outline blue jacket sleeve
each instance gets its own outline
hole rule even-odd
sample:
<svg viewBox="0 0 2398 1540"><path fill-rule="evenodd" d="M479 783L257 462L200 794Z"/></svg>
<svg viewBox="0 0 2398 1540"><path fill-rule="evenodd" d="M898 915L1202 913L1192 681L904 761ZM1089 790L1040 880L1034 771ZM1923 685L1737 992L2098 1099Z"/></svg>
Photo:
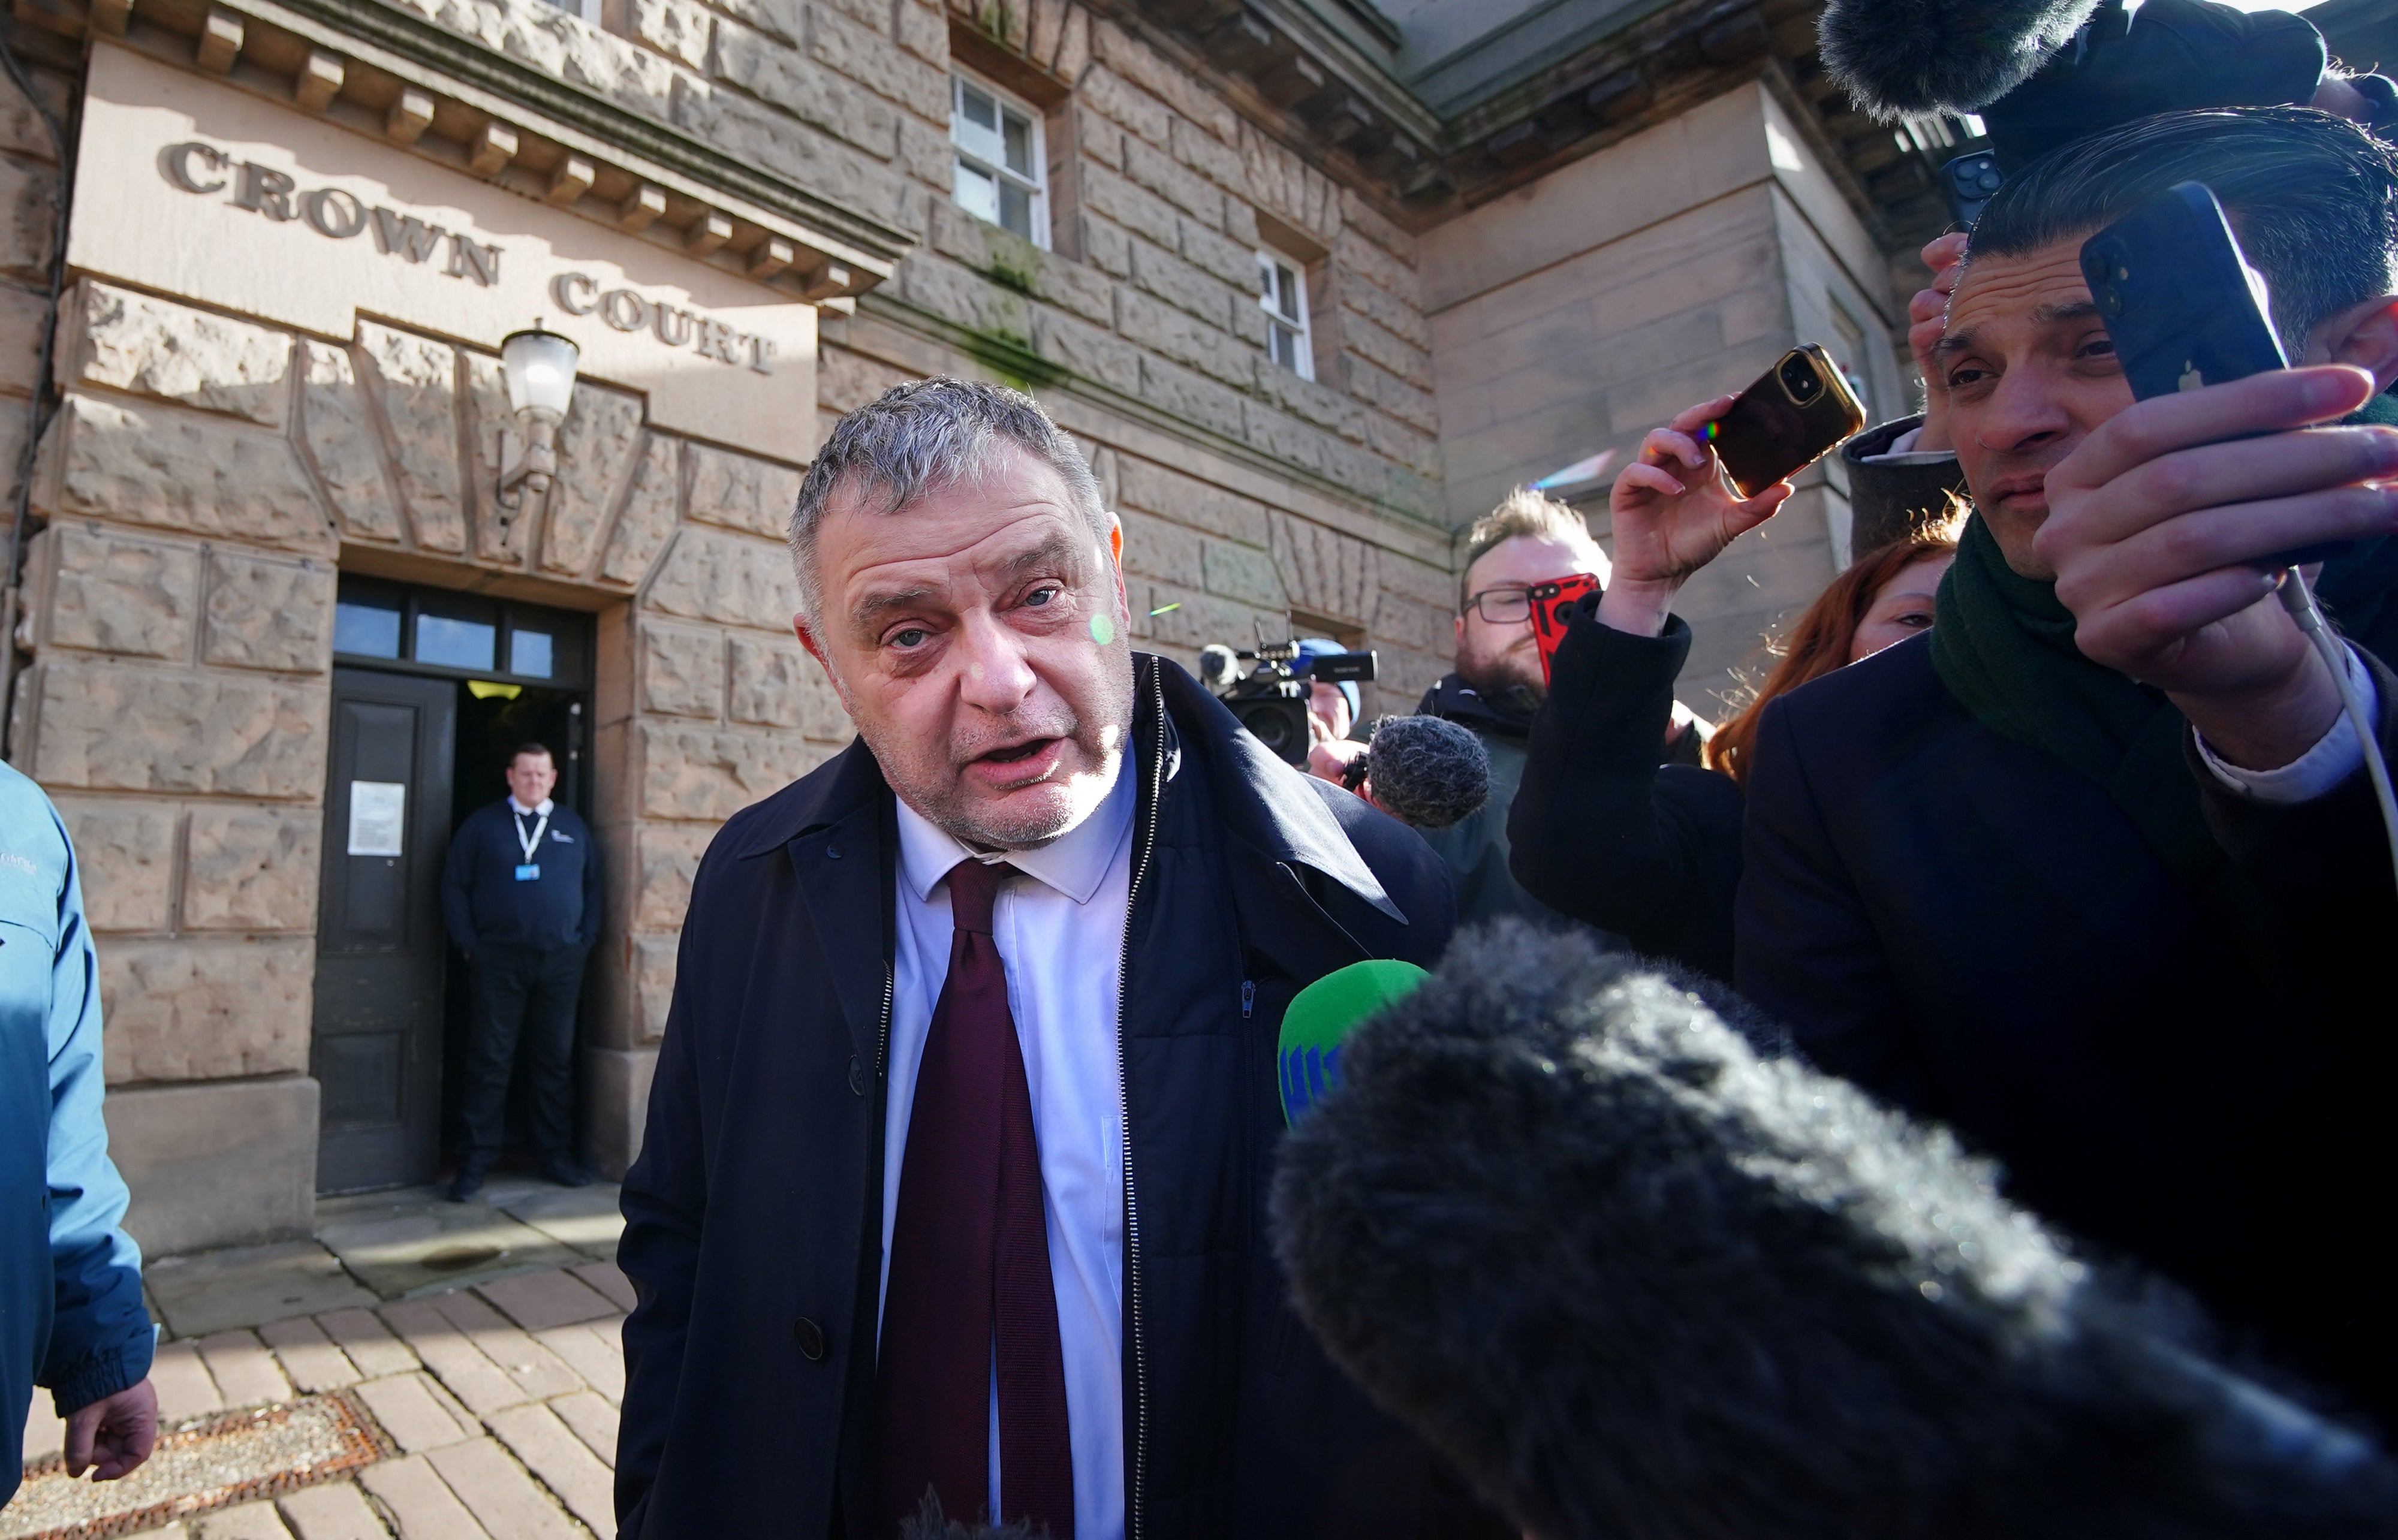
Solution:
<svg viewBox="0 0 2398 1540"><path fill-rule="evenodd" d="M445 927L451 942L461 952L471 955L476 944L471 897L473 868L473 843L478 831L475 817L471 815L460 826L448 849L441 885L441 907Z"/></svg>
<svg viewBox="0 0 2398 1540"><path fill-rule="evenodd" d="M55 1313L48 1351L35 1379L50 1389L60 1415L136 1385L149 1374L156 1336L142 1299L139 1247L120 1227L130 1196L109 1156L102 1108L104 1079L98 966L84 911L78 870L70 844L61 893L47 1037L51 1114L47 1171Z"/></svg>

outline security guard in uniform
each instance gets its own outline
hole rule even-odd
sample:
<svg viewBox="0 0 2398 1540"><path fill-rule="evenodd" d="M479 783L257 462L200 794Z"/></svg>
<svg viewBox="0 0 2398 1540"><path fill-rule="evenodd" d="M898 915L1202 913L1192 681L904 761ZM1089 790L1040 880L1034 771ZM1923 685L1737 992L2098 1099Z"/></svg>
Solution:
<svg viewBox="0 0 2398 1540"><path fill-rule="evenodd" d="M545 745L528 742L517 749L506 774L510 795L466 817L451 841L443 883L443 912L450 938L469 961L472 987L463 1111L463 1155L448 1196L462 1203L478 1194L504 1140L506 1093L520 1044L530 1078L532 1134L547 1179L572 1188L590 1182L572 1149L573 1058L577 1006L586 963L600 925L600 863L588 828L572 810L553 802L556 761Z"/></svg>

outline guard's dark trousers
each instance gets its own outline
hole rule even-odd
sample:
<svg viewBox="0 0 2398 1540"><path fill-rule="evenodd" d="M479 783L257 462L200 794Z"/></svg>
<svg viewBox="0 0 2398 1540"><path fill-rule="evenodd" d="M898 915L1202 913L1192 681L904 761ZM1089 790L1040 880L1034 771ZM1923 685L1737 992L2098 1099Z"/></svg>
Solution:
<svg viewBox="0 0 2398 1540"><path fill-rule="evenodd" d="M545 1165L565 1161L572 1153L573 1057L577 1005L588 949L581 946L538 949L484 943L471 957L472 1004L462 1114L465 1169L487 1171L498 1156L505 1137L506 1095L519 1045L526 1062L532 1142Z"/></svg>

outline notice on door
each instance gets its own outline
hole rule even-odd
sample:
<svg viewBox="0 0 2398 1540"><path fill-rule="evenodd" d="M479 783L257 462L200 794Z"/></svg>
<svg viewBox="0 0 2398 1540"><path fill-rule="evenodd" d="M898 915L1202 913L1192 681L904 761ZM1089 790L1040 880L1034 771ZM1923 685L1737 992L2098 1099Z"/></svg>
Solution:
<svg viewBox="0 0 2398 1540"><path fill-rule="evenodd" d="M353 856L397 857L404 854L403 840L406 794L406 784L355 780L350 784L350 811L347 853Z"/></svg>

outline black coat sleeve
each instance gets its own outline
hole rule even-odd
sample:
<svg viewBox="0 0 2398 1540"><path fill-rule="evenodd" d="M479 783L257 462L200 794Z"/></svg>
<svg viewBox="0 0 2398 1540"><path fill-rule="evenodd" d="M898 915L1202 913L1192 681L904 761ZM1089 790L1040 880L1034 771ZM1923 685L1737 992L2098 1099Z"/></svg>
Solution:
<svg viewBox="0 0 2398 1540"><path fill-rule="evenodd" d="M2306 803L2275 804L2247 799L2227 788L2201 759L2192 734L2185 734L2185 751L2210 829L2233 860L2232 880L2216 890L2232 907L2230 927L2263 975L2283 978L2289 1006L2337 1015L2376 1008L2386 1000L2386 969L2381 965L2388 938L2398 933L2398 879L2393 879L2391 846L2365 767L2360 766L2332 791ZM2398 762L2398 675L2360 646L2378 696L2377 732L2386 761Z"/></svg>
<svg viewBox="0 0 2398 1540"><path fill-rule="evenodd" d="M1657 638L1637 637L1598 623L1593 600L1576 608L1554 661L1551 688L1532 725L1522 782L1507 817L1511 871L1527 891L1559 912L1623 937L1637 952L1674 959L1726 980L1732 972L1732 907L1741 870L1743 795L1729 777L1685 765L1657 763L1673 706L1673 684L1691 646L1691 631L1677 616Z"/></svg>
<svg viewBox="0 0 2398 1540"><path fill-rule="evenodd" d="M448 849L441 885L441 907L445 926L451 943L465 953L472 954L476 944L471 897L474 858L474 843L478 831L477 817L470 815L454 835Z"/></svg>
<svg viewBox="0 0 2398 1540"><path fill-rule="evenodd" d="M1882 424L1860 433L1842 444L1839 453L1850 488L1852 551L1858 556L1907 536L1924 525L1944 519L1968 496L1960 465L1953 455L1938 462L1908 464L1869 463L1869 457L1887 453L1895 440L1922 423L1920 414Z"/></svg>
<svg viewBox="0 0 2398 1540"><path fill-rule="evenodd" d="M1878 932L1820 815L1806 757L1793 723L1793 695L1770 702L1761 718L1748 779L1743 869L1735 909L1735 988L1771 1019L1786 1024L1795 1042L1816 1064L1889 1098L1907 1102L1921 1089L1918 1049L1906 1030L1903 1003Z"/></svg>

